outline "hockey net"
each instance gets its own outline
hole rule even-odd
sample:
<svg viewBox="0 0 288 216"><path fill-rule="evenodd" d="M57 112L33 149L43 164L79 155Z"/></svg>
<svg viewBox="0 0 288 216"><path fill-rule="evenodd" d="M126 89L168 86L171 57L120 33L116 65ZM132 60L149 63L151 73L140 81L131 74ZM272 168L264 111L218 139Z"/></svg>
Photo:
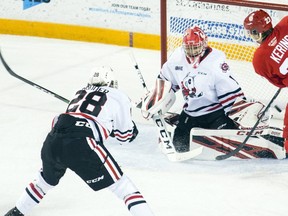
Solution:
<svg viewBox="0 0 288 216"><path fill-rule="evenodd" d="M185 30L190 26L197 25L204 30L208 37L208 42L209 46L219 49L225 52L231 68L247 97L253 99L266 103L271 99L277 90L277 88L271 84L265 79L255 73L251 61L255 50L257 46L251 39L245 36L243 26L243 21L247 15L256 9L263 9L269 13L272 18L274 26L287 14L288 9L287 5L263 3L248 1L237 1L239 5L234 4L236 1L228 0L214 1L202 1L179 0L175 1L167 1L166 5L161 7L162 10L161 15L162 22L161 26L162 50L162 65L167 57L176 47L181 46L182 36ZM288 101L288 91L286 87L280 94L274 104L283 109ZM165 44L163 47L163 39Z"/></svg>

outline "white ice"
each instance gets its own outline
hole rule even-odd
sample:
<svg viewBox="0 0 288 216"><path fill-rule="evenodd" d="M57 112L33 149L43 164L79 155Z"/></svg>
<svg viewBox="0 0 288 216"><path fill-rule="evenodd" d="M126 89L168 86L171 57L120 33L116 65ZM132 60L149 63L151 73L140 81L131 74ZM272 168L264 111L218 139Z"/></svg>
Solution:
<svg viewBox="0 0 288 216"><path fill-rule="evenodd" d="M136 110L133 117L138 124L140 133L135 142L125 145L120 145L112 140L108 141L106 146L113 154L125 173L132 179L142 193L157 216L213 216L217 215L226 216L287 216L288 176L288 160L244 160L206 161L194 160L178 163L169 162L165 155L160 152L157 145L157 131L151 122L144 121ZM133 53L149 87L154 86L154 78L160 67L160 52L126 47L89 43L49 39L0 35L0 44L3 55L11 67L16 73L69 99L78 88L86 84L90 68L95 65L110 65L118 74L120 89L126 92L133 100L137 100L144 93L129 55ZM13 77L0 64L0 146L0 170L1 174L0 187L0 215L4 215L8 210L14 206L16 201L41 166L40 151L43 141L50 128L52 118L57 114L64 111L66 107L65 103ZM81 215L122 216L130 215L121 200L119 200L108 190L94 192L78 177L72 172L68 170L58 186L48 193L42 202L31 211L31 216Z"/></svg>

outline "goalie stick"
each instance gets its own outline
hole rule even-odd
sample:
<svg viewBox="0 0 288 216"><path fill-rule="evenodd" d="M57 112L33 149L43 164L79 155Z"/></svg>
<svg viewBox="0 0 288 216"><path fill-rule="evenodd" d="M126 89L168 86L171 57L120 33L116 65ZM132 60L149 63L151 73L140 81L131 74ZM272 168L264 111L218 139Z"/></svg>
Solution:
<svg viewBox="0 0 288 216"><path fill-rule="evenodd" d="M46 88L43 87L25 78L17 74L13 71L5 60L2 54L1 49L0 51L0 58L3 65L9 74L22 81L44 92L55 97L60 100L66 103L69 103L69 100L59 95L58 94L51 91Z"/></svg>
<svg viewBox="0 0 288 216"><path fill-rule="evenodd" d="M228 153L224 155L218 155L216 158L216 160L222 160L227 159L233 156L241 150L249 139L253 134L261 120L265 113L270 107L271 105L281 92L281 88L279 88L274 95L264 110L259 117L255 124L250 131L242 143L236 148Z"/></svg>
<svg viewBox="0 0 288 216"><path fill-rule="evenodd" d="M133 53L131 51L130 55L131 59L134 64L134 67L136 71L138 76L140 79L141 83L143 87L146 91L148 93L149 91L146 85L146 82L145 82L142 74L140 70L137 62Z"/></svg>
<svg viewBox="0 0 288 216"><path fill-rule="evenodd" d="M159 133L159 137L163 145L161 150L164 152L169 160L174 162L187 160L195 157L202 153L203 147L200 147L187 152L180 153L176 151L173 144L170 136L167 130L165 122L163 115L159 114L160 115L154 115L152 118L157 127ZM131 53L131 59L134 64L134 68L136 69L137 73L137 74L146 93L148 93L149 92L142 74L140 70L137 62L132 52ZM141 108L141 103L140 103L135 107L140 108Z"/></svg>

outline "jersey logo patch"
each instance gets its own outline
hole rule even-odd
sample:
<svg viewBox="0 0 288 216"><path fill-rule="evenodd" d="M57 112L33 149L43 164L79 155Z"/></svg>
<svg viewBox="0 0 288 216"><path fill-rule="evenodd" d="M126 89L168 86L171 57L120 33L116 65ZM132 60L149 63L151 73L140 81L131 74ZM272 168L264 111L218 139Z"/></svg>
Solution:
<svg viewBox="0 0 288 216"><path fill-rule="evenodd" d="M224 63L221 64L221 66L222 72L226 73L229 69L229 65L228 64L224 62Z"/></svg>
<svg viewBox="0 0 288 216"><path fill-rule="evenodd" d="M188 98L188 97L193 98L198 98L202 96L203 96L203 92L198 92L195 86L195 77L197 76L189 76L188 74L188 76L184 78L185 79L181 82L182 88L182 93L185 100L189 99Z"/></svg>

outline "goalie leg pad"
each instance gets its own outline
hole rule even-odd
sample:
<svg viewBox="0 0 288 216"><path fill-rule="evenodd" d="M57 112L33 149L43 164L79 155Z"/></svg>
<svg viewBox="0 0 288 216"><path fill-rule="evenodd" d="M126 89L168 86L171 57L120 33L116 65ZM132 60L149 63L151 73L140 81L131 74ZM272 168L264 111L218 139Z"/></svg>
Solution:
<svg viewBox="0 0 288 216"><path fill-rule="evenodd" d="M288 105L287 103L286 107L284 119L283 135L283 137L285 140L284 146L286 151L286 156L287 154L286 158L288 155L287 156L288 152Z"/></svg>

